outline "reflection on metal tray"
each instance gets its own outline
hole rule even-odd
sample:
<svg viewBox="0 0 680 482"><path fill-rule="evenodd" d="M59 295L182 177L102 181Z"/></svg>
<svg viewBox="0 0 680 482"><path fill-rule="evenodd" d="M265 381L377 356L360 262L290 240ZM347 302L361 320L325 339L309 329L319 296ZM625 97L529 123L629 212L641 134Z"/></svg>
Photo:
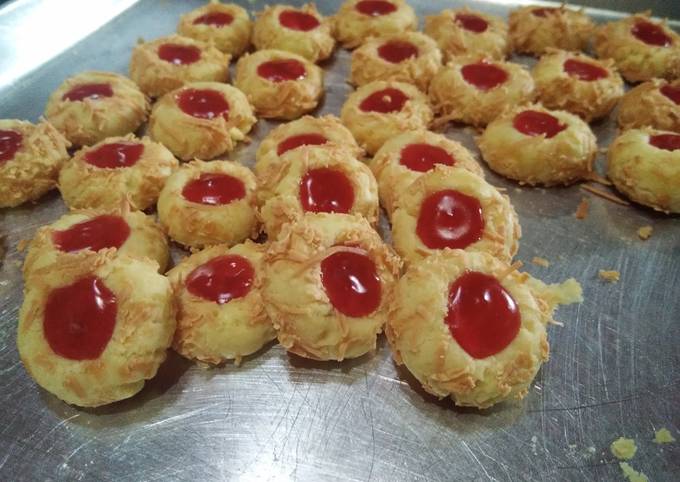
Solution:
<svg viewBox="0 0 680 482"><path fill-rule="evenodd" d="M15 346L15 329L21 293L19 240L29 239L38 226L51 222L65 210L57 192L35 205L0 212L0 228L8 251L0 272L0 353L1 393L0 478L4 480L34 479L101 480L243 479L358 480L614 480L623 477L607 446L620 435L636 438L640 450L630 464L654 480L677 480L680 469L679 444L660 446L652 442L655 428L667 427L678 438L680 394L680 295L680 220L637 207L625 207L592 197L589 217L579 222L573 215L584 193L577 188L525 189L489 173L490 182L506 188L519 214L524 234L518 259L528 261L537 255L551 260L549 269L526 263L525 269L551 283L573 276L583 282L585 303L560 309L557 316L566 326L550 328L551 359L541 370L526 399L484 411L455 409L451 403L426 397L408 374L395 368L383 339L376 354L344 363L310 363L287 355L279 346L270 346L238 367L202 370L172 354L155 379L135 398L96 410L76 410L37 388L21 366ZM16 1L0 10L0 116L37 120L49 94L65 77L90 68L126 72L131 49L139 36L149 39L173 32L180 14L202 4L198 1L66 2ZM337 113L348 92L348 53L340 49L327 66L327 94L318 114ZM260 120L251 145L242 147L232 157L251 166L257 142L275 124ZM470 6L505 16L517 1L469 1ZM420 16L463 3L441 0L411 1ZM602 148L607 146L617 130L611 120L593 125ZM616 269L622 273L619 284L606 284L597 278L598 269ZM450 128L446 133L477 152L468 130ZM653 238L642 243L635 232L643 225L654 226ZM656 15L680 17L676 2L655 2L669 8ZM595 9L592 15L600 22L622 15ZM330 15L340 2L317 1L322 12ZM250 10L261 10L264 1L244 2ZM40 23L26 20L31 13L39 13Z"/></svg>

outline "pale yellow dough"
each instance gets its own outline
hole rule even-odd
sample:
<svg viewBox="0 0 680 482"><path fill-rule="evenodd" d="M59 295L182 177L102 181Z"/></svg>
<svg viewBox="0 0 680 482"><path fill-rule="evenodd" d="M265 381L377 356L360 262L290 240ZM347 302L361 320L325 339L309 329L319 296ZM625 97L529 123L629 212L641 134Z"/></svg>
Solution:
<svg viewBox="0 0 680 482"><path fill-rule="evenodd" d="M592 172L592 164L597 152L596 137L586 123L578 117L565 111L552 111L535 104L516 107L505 112L487 126L486 130L476 140L484 159L492 170L504 176L518 181L522 184L551 186L572 183L589 177ZM533 110L547 113L557 118L566 128L550 139L542 135L528 136L513 128L513 117L526 110Z"/></svg>
<svg viewBox="0 0 680 482"><path fill-rule="evenodd" d="M354 157L352 153L338 146L305 146L283 154L276 169L272 169L258 179L258 201L261 207L260 214L267 234L272 239L277 236L282 226L300 219L305 212L300 200L300 188L303 178L311 169L328 168L343 173L352 186L354 194L354 201L349 214L355 214L364 217L372 225L377 224L379 212L378 187L375 179L368 166Z"/></svg>
<svg viewBox="0 0 680 482"><path fill-rule="evenodd" d="M229 75L229 64L231 56L222 52L213 46L191 38L178 35L171 35L148 42L137 44L133 50L129 67L130 78L137 83L142 91L151 97L159 97L182 86L192 82L227 82ZM158 52L160 47L166 44L193 47L200 49L200 58L195 62L188 64L177 64L161 59Z"/></svg>
<svg viewBox="0 0 680 482"><path fill-rule="evenodd" d="M427 392L442 398L450 396L457 405L486 408L505 400L523 398L542 363L548 360L549 348L545 326L553 322L552 314L557 304L572 303L581 299L580 285L572 279L559 286L547 286L525 273L519 273L507 264L485 253L456 250L447 250L412 265L398 283L391 297L386 332L396 363L405 365ZM467 271L475 271L496 277L517 303L521 317L521 326L514 340L497 354L479 359L473 358L453 338L445 321L448 309L449 286Z"/></svg>
<svg viewBox="0 0 680 482"><path fill-rule="evenodd" d="M346 48L352 49L357 47L370 37L376 37L416 30L419 21L413 9L403 0L387 0L396 7L395 11L382 15L374 16L366 15L356 10L356 5L362 0L346 0L340 7L334 18L336 39Z"/></svg>
<svg viewBox="0 0 680 482"><path fill-rule="evenodd" d="M418 32L404 32L381 37L369 39L352 53L351 63L350 82L356 86L360 86L376 80L390 80L411 83L426 92L432 78L442 66L442 55L436 43L430 37ZM417 56L410 57L398 63L392 63L382 58L379 54L380 47L391 42L405 42L410 44L418 50Z"/></svg>
<svg viewBox="0 0 680 482"><path fill-rule="evenodd" d="M451 61L434 76L429 91L430 100L435 111L445 119L456 121L477 126L485 126L505 110L515 105L532 101L534 96L534 82L529 72L525 67L515 63L491 60L472 57L458 57ZM476 64L480 62L495 66L505 71L509 78L503 83L485 91L466 81L461 70L467 65Z"/></svg>
<svg viewBox="0 0 680 482"><path fill-rule="evenodd" d="M52 236L57 232L67 230L74 226L91 220L102 215L117 216L123 219L130 228L130 235L116 251L118 255L126 256L138 259L146 259L156 262L159 273L165 272L169 257L169 251L168 242L164 232L151 216L146 215L140 211L132 211L127 204L117 209L97 209L72 211L62 216L53 223L40 227L36 232L29 245L23 267L24 278L28 278L32 272L57 263L63 258L68 258L79 255L80 251L72 252L63 252L54 244Z"/></svg>
<svg viewBox="0 0 680 482"><path fill-rule="evenodd" d="M289 351L303 357L319 360L339 360L358 357L376 348L376 336L383 330L389 304L390 292L399 275L400 261L365 219L357 216L337 214L307 214L303 219L284 228L279 237L271 246L265 258L265 274L263 286L263 295L266 308L278 333L279 343ZM340 250L358 250L367 254L375 264L381 283L381 299L379 307L370 315L362 317L349 317L337 311L330 301L321 282L321 260Z"/></svg>
<svg viewBox="0 0 680 482"><path fill-rule="evenodd" d="M594 49L598 56L603 59L610 58L614 60L619 70L625 79L630 82L640 82L656 78L677 79L680 75L680 35L667 26L665 21L659 23L650 19L649 12L636 14L621 20L607 23L597 28L594 37ZM649 45L636 38L630 31L636 21L648 21L660 25L665 33L672 39L672 44L668 46L661 46Z"/></svg>
<svg viewBox="0 0 680 482"><path fill-rule="evenodd" d="M322 17L312 2L297 8L287 5L278 4L266 7L258 13L253 30L253 44L257 50L268 49L276 49L291 52L304 57L312 62L318 62L327 59L333 52L335 45L335 40L332 35L332 19ZM290 10L300 12L314 17L318 20L320 25L308 31L290 29L280 23L279 17L282 13Z"/></svg>
<svg viewBox="0 0 680 482"><path fill-rule="evenodd" d="M247 11L242 7L234 3L224 4L217 2L211 2L181 16L177 30L179 34L188 37L207 43L212 43L219 50L234 57L240 56L248 47L250 43L252 24ZM192 23L200 17L210 13L225 13L230 15L234 18L230 24L223 26L216 26Z"/></svg>
<svg viewBox="0 0 680 482"><path fill-rule="evenodd" d="M466 247L465 251L482 251L490 254L500 260L509 262L517 252L521 231L517 215L507 196L502 194L493 186L480 177L461 167L436 166L433 170L420 176L407 190L398 197L396 208L392 216L392 236L395 249L407 264L415 263L442 250L427 247L416 232L416 228L423 201L430 195L443 190L454 190L476 199L480 202L484 224L481 239Z"/></svg>
<svg viewBox="0 0 680 482"><path fill-rule="evenodd" d="M175 329L175 316L171 289L167 278L157 273L155 263L116 255L115 250L104 250L97 253L83 251L46 268L35 271L26 281L25 295L19 318L17 342L20 357L27 371L40 386L65 402L84 407L95 407L131 397L141 390L145 381L155 376L159 366L164 360ZM115 327L111 338L103 352L96 360L71 360L56 354L47 342L43 330L43 320L46 301L52 290L69 285L85 277L95 275L117 297L117 314Z"/></svg>
<svg viewBox="0 0 680 482"><path fill-rule="evenodd" d="M544 53L548 48L554 48L575 51L585 50L595 27L592 19L581 10L573 10L564 4L542 17L532 14L533 10L543 8L538 6L528 6L517 8L509 13L509 36L512 47L516 52L537 55Z"/></svg>
<svg viewBox="0 0 680 482"><path fill-rule="evenodd" d="M341 118L344 125L350 130L357 141L369 154L373 154L389 139L405 131L422 130L427 128L432 120L433 114L426 96L413 85L401 82L389 81L375 81L362 86L350 95L342 107ZM361 102L372 94L389 88L399 90L409 98L400 111L385 113L363 111L360 107Z"/></svg>
<svg viewBox="0 0 680 482"><path fill-rule="evenodd" d="M167 179L178 166L178 161L165 146L146 137L140 139L131 135L108 138L92 146L83 148L64 164L59 176L59 188L65 203L72 209L91 208L100 208L117 209L123 202L127 202L135 209L144 210L154 205ZM144 150L138 161L133 166L114 168L101 168L89 163L84 159L87 153L110 143L140 143L144 145Z"/></svg>
<svg viewBox="0 0 680 482"><path fill-rule="evenodd" d="M449 154L454 160L454 165L468 170L481 177L484 175L482 168L471 153L463 146L457 142L449 139L443 135L424 130L406 132L396 136L386 142L377 152L369 164L378 182L380 201L390 218L396 207L396 203L398 199L414 181L425 173L412 170L401 162L402 152L404 148L412 144L424 144L441 148Z"/></svg>
<svg viewBox="0 0 680 482"><path fill-rule="evenodd" d="M195 82L165 95L155 104L150 118L148 130L152 138L163 144L182 160L189 160L194 158L211 159L234 149L237 143L247 139L247 135L257 120L253 114L253 110L244 93L232 86L214 82ZM177 104L177 97L186 89L202 89L213 90L221 93L230 106L227 118L220 116L211 119L194 117L182 111Z"/></svg>
<svg viewBox="0 0 680 482"><path fill-rule="evenodd" d="M619 191L631 199L639 203L667 213L680 213L680 148L672 151L657 148L649 143L650 135L671 134L680 135L672 132L655 130L648 128L628 130L615 139L608 149L608 176Z"/></svg>
<svg viewBox="0 0 680 482"><path fill-rule="evenodd" d="M281 160L278 151L279 144L294 136L310 134L323 135L327 140L326 145L334 145L344 148L357 159L363 159L364 151L359 147L351 133L336 116L329 115L319 117L305 116L298 119L278 126L270 131L260 143L256 153L256 160L254 168L256 175L261 176L266 175L267 170L276 169Z"/></svg>
<svg viewBox="0 0 680 482"><path fill-rule="evenodd" d="M29 201L36 200L55 187L59 171L69 157L67 150L70 144L49 122L42 120L36 124L20 120L0 119L0 130L9 130L21 134L22 138L20 147L12 158L0 163L0 208L14 207Z"/></svg>
<svg viewBox="0 0 680 482"><path fill-rule="evenodd" d="M293 53L280 50L261 50L254 53L245 55L237 61L234 85L243 91L259 116L264 118L295 119L315 109L324 92L323 79L323 70L313 63L303 57ZM305 74L302 79L273 82L262 77L256 71L261 64L271 61L294 59L304 66Z"/></svg>
<svg viewBox="0 0 680 482"><path fill-rule="evenodd" d="M261 292L264 254L267 246L249 241L230 247L223 245L214 246L196 253L185 259L167 274L174 292L177 309L177 329L172 347L184 357L211 364L220 364L228 360L234 360L238 364L244 356L254 353L276 337L276 333L265 310ZM245 296L232 299L226 303L220 304L203 298L188 291L185 282L193 270L214 259L225 255L237 255L248 260L255 274L249 291Z"/></svg>
<svg viewBox="0 0 680 482"><path fill-rule="evenodd" d="M670 82L654 79L643 83L628 91L620 100L618 114L618 124L623 129L638 128L647 126L655 129L672 131L680 133L680 104L676 104L668 97L662 94L660 90L663 86L669 85L680 89L680 79Z"/></svg>
<svg viewBox="0 0 680 482"><path fill-rule="evenodd" d="M499 17L463 7L459 9L446 9L435 15L425 17L424 33L433 38L439 46L446 60L462 55L479 55L494 59L502 60L509 54L509 48L507 27L504 21ZM477 32L465 29L456 20L456 14L477 16L487 22L487 28L481 32Z"/></svg>
<svg viewBox="0 0 680 482"><path fill-rule="evenodd" d="M183 165L169 178L160 194L157 209L160 223L172 239L183 245L194 248L220 244L234 245L242 242L250 237L256 237L260 231L256 217L256 180L254 174L246 167L231 161L215 161L207 162L196 160ZM246 190L245 197L222 205L211 205L192 202L184 198L182 192L186 184L206 173L217 173L229 175L242 181Z"/></svg>
<svg viewBox="0 0 680 482"><path fill-rule="evenodd" d="M544 106L551 109L560 109L568 111L577 115L588 122L607 116L624 93L623 80L616 70L613 60L608 59L599 61L584 54L549 49L534 67L532 73L536 86L537 97ZM565 62L572 59L599 67L607 71L607 77L591 81L583 80L568 74L564 69Z"/></svg>
<svg viewBox="0 0 680 482"><path fill-rule="evenodd" d="M91 145L108 137L125 135L135 131L146 121L150 105L148 100L136 84L122 75L114 73L89 71L78 74L65 80L50 96L45 111L45 118L75 146ZM61 98L73 88L86 84L102 84L109 84L114 92L112 97L88 98L78 101L65 100Z"/></svg>

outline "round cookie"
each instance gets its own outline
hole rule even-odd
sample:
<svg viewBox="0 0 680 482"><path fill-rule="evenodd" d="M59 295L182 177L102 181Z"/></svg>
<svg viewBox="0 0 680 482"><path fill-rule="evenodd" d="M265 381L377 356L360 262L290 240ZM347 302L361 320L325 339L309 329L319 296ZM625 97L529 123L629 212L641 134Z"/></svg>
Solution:
<svg viewBox="0 0 680 482"><path fill-rule="evenodd" d="M619 70L625 79L630 82L637 82L649 80L653 78L664 78L671 80L680 77L680 35L668 27L664 21L658 22L652 21L649 17L649 13L639 13L621 20L608 23L597 28L594 39L594 48L599 58L610 58L614 60Z"/></svg>
<svg viewBox="0 0 680 482"><path fill-rule="evenodd" d="M360 45L369 37L376 37L416 30L418 24L418 20L414 11L404 0L345 0L334 17L336 39L346 48L352 49Z"/></svg>
<svg viewBox="0 0 680 482"><path fill-rule="evenodd" d="M425 17L424 33L431 37L436 41L446 60L463 55L482 56L492 59L502 60L509 54L509 47L507 27L504 21L499 17L472 10L467 7L457 9L446 9L435 15Z"/></svg>
<svg viewBox="0 0 680 482"><path fill-rule="evenodd" d="M92 146L82 148L70 160L65 163L59 174L59 188L65 203L70 209L87 208L101 208L116 209L125 201L135 209L144 210L154 205L167 179L178 166L178 161L165 146L146 137L139 139L131 135L108 138Z"/></svg>
<svg viewBox="0 0 680 482"><path fill-rule="evenodd" d="M37 124L19 120L0 119L0 208L14 207L29 201L36 200L56 186L59 170L69 157L67 149L71 144L49 123L43 120Z"/></svg>
<svg viewBox="0 0 680 482"><path fill-rule="evenodd" d="M610 60L598 61L584 54L551 49L544 55L540 59L531 72L536 85L537 97L544 106L551 109L559 109L569 111L579 116L588 122L607 116L624 93L623 80L614 67L614 62Z"/></svg>
<svg viewBox="0 0 680 482"><path fill-rule="evenodd" d="M517 8L509 13L509 36L512 47L516 52L537 55L541 55L549 48L553 48L574 51L585 50L595 26L592 20L582 10L573 10L563 4L559 7L550 7L528 6Z"/></svg>
<svg viewBox="0 0 680 482"><path fill-rule="evenodd" d="M240 58L237 64L234 84L245 93L259 116L266 118L294 119L315 109L323 93L323 70L303 57L293 53L280 50L261 50L251 54L247 54Z"/></svg>
<svg viewBox="0 0 680 482"><path fill-rule="evenodd" d="M581 288L573 278L560 285L546 285L485 253L446 250L421 262L412 264L398 283L392 295L386 333L395 361L406 366L427 392L441 398L450 396L456 405L486 408L505 400L523 398L542 363L548 360L549 348L545 326L554 322L552 313L557 305L581 301Z"/></svg>
<svg viewBox="0 0 680 482"><path fill-rule="evenodd" d="M406 191L399 195L396 206L391 218L394 248L408 265L446 249L460 249L486 252L500 260L509 262L518 251L518 240L521 234L517 215L508 198L479 176L459 167L437 166L432 170L420 176Z"/></svg>
<svg viewBox="0 0 680 482"><path fill-rule="evenodd" d="M504 176L518 181L522 184L551 186L572 183L589 177L592 172L592 164L597 152L596 138L587 124L577 116L564 111L552 111L535 104L516 107L505 112L489 124L481 136L477 138L477 143L484 159L492 170Z"/></svg>
<svg viewBox="0 0 680 482"><path fill-rule="evenodd" d="M129 70L130 78L137 83L142 91L152 97L159 97L186 84L194 82L227 82L229 75L229 68L230 55L222 52L213 46L191 38L178 35L173 35L138 44L134 47L130 61Z"/></svg>
<svg viewBox="0 0 680 482"><path fill-rule="evenodd" d="M280 157L285 153L307 145L333 145L345 148L354 158L363 159L364 151L359 147L351 133L340 121L340 119L332 115L326 115L321 117L304 116L298 119L278 126L271 130L258 146L254 169L257 176L262 176L271 169L277 169L280 162Z"/></svg>
<svg viewBox="0 0 680 482"><path fill-rule="evenodd" d="M157 262L159 272L165 272L169 257L168 241L165 235L153 218L139 211L131 211L127 205L113 210L89 210L71 211L50 224L39 228L30 243L23 267L24 278L28 278L32 272L58 262L64 257L68 257L85 250L97 252L106 249L116 249L117 254L139 259L148 259Z"/></svg>
<svg viewBox="0 0 680 482"><path fill-rule="evenodd" d="M391 290L399 275L400 261L365 219L350 215L320 213L306 215L299 222L287 225L266 254L263 293L266 309L278 334L278 340L285 349L300 356L317 360L342 360L348 358L355 358L375 349L377 335L382 331L388 308Z"/></svg>
<svg viewBox="0 0 680 482"><path fill-rule="evenodd" d="M680 79L670 82L656 79L643 83L628 91L619 102L618 117L618 124L623 129L637 128L648 126L656 129L672 131L680 133Z"/></svg>
<svg viewBox="0 0 680 482"><path fill-rule="evenodd" d="M372 225L377 224L379 212L378 189L376 181L368 166L355 158L352 153L338 146L305 146L281 155L279 169L273 170L258 178L258 201L261 207L260 215L268 235L272 240L278 234L282 226L299 219L307 212L354 214L364 217Z"/></svg>
<svg viewBox="0 0 680 482"><path fill-rule="evenodd" d="M608 150L608 176L619 191L636 202L667 213L680 213L680 142L680 134L672 132L644 128L627 130L613 141Z"/></svg>
<svg viewBox="0 0 680 482"><path fill-rule="evenodd" d="M149 109L149 101L136 84L126 77L115 73L90 71L81 73L67 79L50 95L45 111L45 118L75 146L91 145L108 137L124 135L135 131L146 121Z"/></svg>
<svg viewBox="0 0 680 482"><path fill-rule="evenodd" d="M265 310L261 292L263 272L263 260L266 246L248 241L230 248L225 245L214 246L193 254L181 262L167 274L173 288L177 310L177 328L172 347L184 357L216 365L232 359L238 365L243 357L256 352L276 337L276 333Z"/></svg>
<svg viewBox="0 0 680 482"><path fill-rule="evenodd" d="M322 61L331 56L335 46L335 40L332 35L332 20L321 16L314 4L306 4L298 8L288 5L277 4L265 7L263 11L259 12L253 30L253 44L257 50L268 49L276 49L291 52L301 56L312 62Z"/></svg>
<svg viewBox="0 0 680 482"><path fill-rule="evenodd" d="M405 131L426 129L430 123L433 115L427 97L413 85L394 81L376 81L362 86L350 95L342 107L341 114L342 122L350 131L359 144L372 156L387 140Z"/></svg>
<svg viewBox="0 0 680 482"><path fill-rule="evenodd" d="M426 92L432 78L442 66L442 56L435 42L430 37L418 32L403 32L382 37L370 38L352 53L351 63L350 82L358 87L373 81L382 80L390 80L411 83Z"/></svg>
<svg viewBox="0 0 680 482"><path fill-rule="evenodd" d="M149 123L149 133L153 139L164 144L174 154L182 160L187 160L195 158L210 159L234 149L237 142L244 141L248 132L257 121L253 113L252 108L243 92L229 85L213 82L197 82L185 86L163 96L154 106Z"/></svg>
<svg viewBox="0 0 680 482"><path fill-rule="evenodd" d="M430 171L437 165L456 166L466 169L483 178L483 170L469 151L458 142L448 139L444 135L426 131L409 131L396 136L386 142L378 151L370 162L370 166L378 182L380 201L390 218L395 208L398 197L417 179L425 173Z"/></svg>
<svg viewBox="0 0 680 482"><path fill-rule="evenodd" d="M65 402L84 407L95 407L131 397L141 390L145 381L155 376L159 366L164 360L175 329L175 317L170 284L165 277L157 273L155 263L117 255L115 250L92 251L84 250L36 272L26 280L25 294L19 317L17 344L20 357L27 371L40 386Z"/></svg>
<svg viewBox="0 0 680 482"><path fill-rule="evenodd" d="M256 237L259 231L256 215L256 180L254 174L246 167L231 161L215 161L207 162L196 160L181 166L167 181L159 196L157 208L160 223L172 239L183 245L193 248L219 244L235 245L251 237Z"/></svg>
<svg viewBox="0 0 680 482"><path fill-rule="evenodd" d="M451 61L435 75L430 85L429 94L434 110L447 120L457 121L477 126L483 126L489 123L504 110L512 106L534 100L534 83L529 72L523 66L514 63L469 57L460 57Z"/></svg>
<svg viewBox="0 0 680 482"><path fill-rule="evenodd" d="M180 35L208 43L212 43L219 50L234 57L240 56L249 46L252 28L252 23L246 10L242 7L234 3L224 4L217 2L212 2L193 10L181 16L177 30Z"/></svg>

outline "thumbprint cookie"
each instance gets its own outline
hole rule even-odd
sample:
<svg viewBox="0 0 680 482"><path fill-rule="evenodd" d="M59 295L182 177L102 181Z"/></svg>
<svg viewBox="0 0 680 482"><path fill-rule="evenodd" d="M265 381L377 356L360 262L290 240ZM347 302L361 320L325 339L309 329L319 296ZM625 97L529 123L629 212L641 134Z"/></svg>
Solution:
<svg viewBox="0 0 680 482"><path fill-rule="evenodd" d="M246 10L242 7L233 3L225 4L217 2L211 2L181 16L177 31L180 35L208 43L212 43L219 50L234 57L240 56L249 46L252 28L252 23Z"/></svg>
<svg viewBox="0 0 680 482"><path fill-rule="evenodd" d="M622 98L619 104L618 117L619 126L624 129L644 127L646 126L661 130L666 130L680 133L680 79L670 82L657 79L643 83L628 91Z"/></svg>
<svg viewBox="0 0 680 482"><path fill-rule="evenodd" d="M341 6L334 18L336 39L346 48L352 49L360 45L369 37L376 37L416 30L418 22L415 12L404 0L346 0Z"/></svg>

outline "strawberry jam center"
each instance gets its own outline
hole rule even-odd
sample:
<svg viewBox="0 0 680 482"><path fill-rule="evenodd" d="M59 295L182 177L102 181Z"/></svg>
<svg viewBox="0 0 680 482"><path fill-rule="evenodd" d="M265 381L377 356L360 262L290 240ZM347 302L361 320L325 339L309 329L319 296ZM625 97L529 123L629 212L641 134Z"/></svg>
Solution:
<svg viewBox="0 0 680 482"><path fill-rule="evenodd" d="M182 191L182 196L188 201L200 204L209 205L225 205L245 197L246 191L244 183L239 179L228 174L216 173L202 173L199 178L189 181L184 187Z"/></svg>
<svg viewBox="0 0 680 482"><path fill-rule="evenodd" d="M14 158L15 155L22 145L23 135L19 132L11 130L0 130L0 165Z"/></svg>
<svg viewBox="0 0 680 482"><path fill-rule="evenodd" d="M409 42L397 40L392 40L382 45L378 49L378 54L380 57L388 62L396 64L410 58L418 56L418 49L416 46Z"/></svg>
<svg viewBox="0 0 680 482"><path fill-rule="evenodd" d="M323 135L315 133L310 133L308 134L301 134L292 136L279 143L277 147L277 155L281 155L290 150L292 150L305 145L322 145L327 143L328 139Z"/></svg>
<svg viewBox="0 0 680 482"><path fill-rule="evenodd" d="M250 262L244 257L237 255L225 255L213 259L195 268L186 279L186 289L194 295L218 304L224 304L234 299L242 298L250 292L255 276L254 270Z"/></svg>
<svg viewBox="0 0 680 482"><path fill-rule="evenodd" d="M680 105L680 87L670 86L672 85L665 85L660 88L660 92L666 97L668 98L676 104Z"/></svg>
<svg viewBox="0 0 680 482"><path fill-rule="evenodd" d="M544 136L547 138L552 138L568 127L560 123L557 118L547 113L538 111L528 110L520 113L516 115L513 121L513 125L516 130L528 136Z"/></svg>
<svg viewBox="0 0 680 482"><path fill-rule="evenodd" d="M299 196L304 211L309 212L324 212L347 213L351 210L354 203L354 189L351 183L347 177L343 172L329 168L318 168L309 170L300 181Z"/></svg>
<svg viewBox="0 0 680 482"><path fill-rule="evenodd" d="M474 86L479 90L484 91L490 90L506 82L508 78L508 73L503 69L493 64L482 62L469 64L462 67L461 72L463 77L466 82Z"/></svg>
<svg viewBox="0 0 680 482"><path fill-rule="evenodd" d="M481 239L484 228L484 219L482 213L482 208L479 200L455 190L448 189L436 192L426 197L421 205L416 227L416 233L426 247L433 249L442 249L446 248L463 249Z"/></svg>
<svg viewBox="0 0 680 482"><path fill-rule="evenodd" d="M144 151L144 145L140 143L115 143L105 144L93 150L88 151L84 156L85 161L90 164L100 168L110 168L108 169L123 168L133 166L140 158Z"/></svg>
<svg viewBox="0 0 680 482"><path fill-rule="evenodd" d="M98 251L107 248L120 248L128 238L131 231L129 225L122 217L113 215L101 215L94 218L74 225L65 230L55 231L52 235L52 242L61 252L72 252L87 249L94 251Z"/></svg>
<svg viewBox="0 0 680 482"><path fill-rule="evenodd" d="M217 91L209 89L193 89L189 88L182 91L177 95L176 100L181 110L188 115L198 118L205 119L213 119L221 116L228 120L230 106L223 94Z"/></svg>
<svg viewBox="0 0 680 482"><path fill-rule="evenodd" d="M436 164L451 166L455 164L455 158L444 149L438 146L422 143L408 144L402 149L400 159L400 164L405 166L413 171L422 172L430 171Z"/></svg>
<svg viewBox="0 0 680 482"><path fill-rule="evenodd" d="M606 69L594 64L573 59L569 59L564 62L563 67L564 71L569 75L583 81L593 81L609 77Z"/></svg>
<svg viewBox="0 0 680 482"><path fill-rule="evenodd" d="M360 104L360 109L365 112L391 113L400 111L409 99L409 97L400 90L393 88L388 88L375 92L364 99Z"/></svg>
<svg viewBox="0 0 680 482"><path fill-rule="evenodd" d="M516 302L512 296L501 284L497 279L484 273L472 271L465 273L452 283L449 289L448 310L445 321L453 338L472 358L481 359L497 354L507 347L515 338L519 332L521 319L519 309Z"/></svg>
<svg viewBox="0 0 680 482"><path fill-rule="evenodd" d="M476 15L472 14L458 13L460 14L456 14L455 19L456 23L460 25L464 29L476 33L482 33L487 30L488 26L488 22L482 18Z"/></svg>
<svg viewBox="0 0 680 482"><path fill-rule="evenodd" d="M356 4L355 9L362 14L375 17L380 16L386 15L395 12L398 8L390 2L382 0L362 0Z"/></svg>
<svg viewBox="0 0 680 482"><path fill-rule="evenodd" d="M326 293L332 305L341 313L347 316L354 317L368 316L379 307L381 299L381 282L376 269L375 263L365 254L346 251L342 251L330 255L321 261L321 280Z"/></svg>
<svg viewBox="0 0 680 482"><path fill-rule="evenodd" d="M113 90L110 84L106 83L92 83L88 84L82 84L74 87L67 92L62 96L62 100L75 101L82 101L86 99L95 100L113 96Z"/></svg>
<svg viewBox="0 0 680 482"><path fill-rule="evenodd" d="M672 40L670 36L666 34L663 28L659 25L643 20L639 20L631 27L631 33L639 40L646 44L661 47L667 47L672 44Z"/></svg>
<svg viewBox="0 0 680 482"><path fill-rule="evenodd" d="M295 10L284 10L279 16L279 20L280 24L289 29L306 32L317 28L320 24L319 20L313 15L303 12Z"/></svg>
<svg viewBox="0 0 680 482"><path fill-rule="evenodd" d="M649 142L650 144L660 149L671 151L676 151L674 150L680 149L680 135L674 134L660 134L651 136L650 135Z"/></svg>
<svg viewBox="0 0 680 482"><path fill-rule="evenodd" d="M167 62L177 65L188 65L197 62L201 57L201 52L199 48L195 46L175 44L162 44L158 49L158 54L159 58Z"/></svg>
<svg viewBox="0 0 680 482"><path fill-rule="evenodd" d="M232 15L226 12L210 12L196 18L192 23L196 25L200 24L207 25L218 28L226 26L232 23L234 19Z"/></svg>
<svg viewBox="0 0 680 482"><path fill-rule="evenodd" d="M96 359L102 354L111 338L116 324L117 300L113 292L107 288L102 280L94 276L88 276L77 281L70 285L54 289L49 294L46 302L43 320L43 329L45 337L52 350L59 356L73 360L89 360Z"/></svg>
<svg viewBox="0 0 680 482"><path fill-rule="evenodd" d="M272 82L277 83L288 81L294 81L304 79L307 73L304 65L296 59L280 59L278 60L273 60L262 63L257 68L257 74L261 77Z"/></svg>

